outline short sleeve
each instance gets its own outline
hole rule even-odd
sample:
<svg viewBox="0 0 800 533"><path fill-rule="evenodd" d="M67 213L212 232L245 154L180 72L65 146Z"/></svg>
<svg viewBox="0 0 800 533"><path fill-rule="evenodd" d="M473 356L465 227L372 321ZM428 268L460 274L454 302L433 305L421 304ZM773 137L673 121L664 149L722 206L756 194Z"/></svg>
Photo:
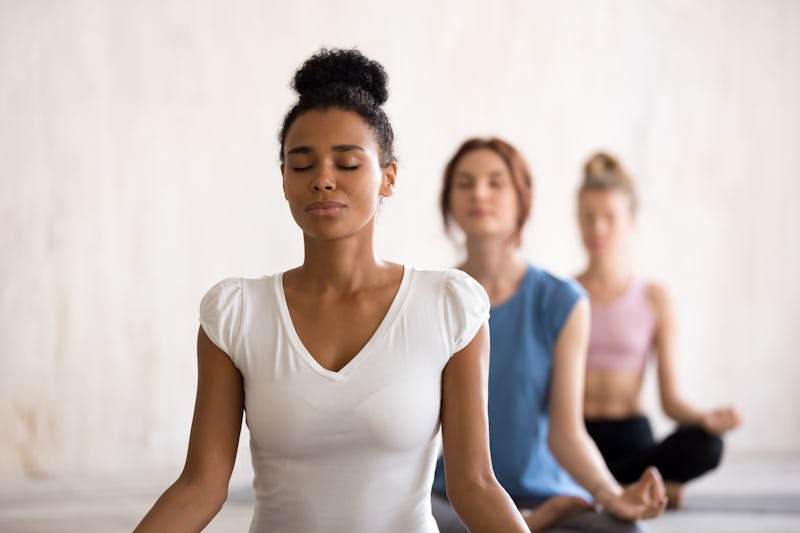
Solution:
<svg viewBox="0 0 800 533"><path fill-rule="evenodd" d="M577 281L554 278L558 281L551 295L551 300L548 305L550 321L550 330L554 339L558 337L574 307L579 300L587 295L583 288Z"/></svg>
<svg viewBox="0 0 800 533"><path fill-rule="evenodd" d="M238 338L242 317L243 295L241 278L230 278L222 281L213 286L203 297L200 304L200 324L206 334L213 343L233 359L235 346Z"/></svg>
<svg viewBox="0 0 800 533"><path fill-rule="evenodd" d="M444 322L448 341L451 347L451 354L458 352L471 342L482 324L488 319L490 306L488 296L480 284L464 272L455 269L446 271L444 287Z"/></svg>

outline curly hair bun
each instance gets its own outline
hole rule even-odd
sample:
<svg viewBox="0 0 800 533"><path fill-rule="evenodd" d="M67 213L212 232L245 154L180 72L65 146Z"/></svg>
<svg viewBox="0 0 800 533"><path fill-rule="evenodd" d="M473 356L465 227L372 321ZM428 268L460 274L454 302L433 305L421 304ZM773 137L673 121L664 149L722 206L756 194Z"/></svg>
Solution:
<svg viewBox="0 0 800 533"><path fill-rule="evenodd" d="M301 97L306 94L318 91L324 87L331 85L344 85L358 88L370 95L379 106L388 100L388 76L381 64L364 56L361 52L355 49L322 49L307 60L296 73L292 82L292 87Z"/></svg>

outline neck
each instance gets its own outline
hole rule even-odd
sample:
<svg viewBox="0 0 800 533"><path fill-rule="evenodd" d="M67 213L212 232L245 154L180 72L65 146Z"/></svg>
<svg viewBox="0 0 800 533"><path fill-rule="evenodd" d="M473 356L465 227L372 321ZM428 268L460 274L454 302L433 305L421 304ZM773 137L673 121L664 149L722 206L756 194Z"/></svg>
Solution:
<svg viewBox="0 0 800 533"><path fill-rule="evenodd" d="M632 272L630 264L627 257L623 254L616 254L616 255L600 258L590 258L589 264L586 270L581 277L590 284L605 287L618 287L626 284L630 278Z"/></svg>
<svg viewBox="0 0 800 533"><path fill-rule="evenodd" d="M332 291L340 293L352 293L376 283L381 270L387 265L375 255L373 245L373 229L371 226L353 235L345 238L330 240L320 240L304 235L304 264L295 270L295 275L305 288L311 291Z"/></svg>
<svg viewBox="0 0 800 533"><path fill-rule="evenodd" d="M494 285L506 283L510 280L516 280L521 272L528 267L519 248L514 242L510 242L506 239L492 238L468 238L466 243L467 253L467 259L460 268L469 274L488 289Z"/></svg>

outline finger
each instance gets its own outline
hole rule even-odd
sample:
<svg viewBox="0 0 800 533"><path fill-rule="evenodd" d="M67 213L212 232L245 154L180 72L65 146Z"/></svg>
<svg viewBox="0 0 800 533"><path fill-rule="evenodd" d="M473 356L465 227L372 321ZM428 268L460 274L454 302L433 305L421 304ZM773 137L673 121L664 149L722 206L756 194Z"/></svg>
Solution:
<svg viewBox="0 0 800 533"><path fill-rule="evenodd" d="M639 517L639 520L647 520L651 518L655 518L657 516L649 506L648 508L644 509Z"/></svg>
<svg viewBox="0 0 800 533"><path fill-rule="evenodd" d="M666 490L664 482L659 470L656 467L652 466L645 472L648 473L652 480L652 487L650 495L651 501L656 502L657 506L666 505Z"/></svg>
<svg viewBox="0 0 800 533"><path fill-rule="evenodd" d="M736 426L736 422L734 413L730 412L726 412L724 422L724 429L727 430L732 429Z"/></svg>
<svg viewBox="0 0 800 533"><path fill-rule="evenodd" d="M630 507L626 506L605 508L604 512L611 514L618 519L631 522L643 518L644 514L644 509L640 506Z"/></svg>
<svg viewBox="0 0 800 533"><path fill-rule="evenodd" d="M661 505L654 502L649 502L649 503L638 506L636 519L648 519L653 518L659 515L661 511Z"/></svg>
<svg viewBox="0 0 800 533"><path fill-rule="evenodd" d="M643 476L634 484L629 487L625 492L627 493L629 503L642 504L649 500L649 495L652 490L650 486L651 480L647 477Z"/></svg>
<svg viewBox="0 0 800 533"><path fill-rule="evenodd" d="M720 434L725 432L737 426L736 422L735 413L726 410L720 413L715 423L715 433Z"/></svg>
<svg viewBox="0 0 800 533"><path fill-rule="evenodd" d="M657 506L652 506L647 508L643 515L642 519L652 519L658 517L663 511L664 507L659 505Z"/></svg>
<svg viewBox="0 0 800 533"><path fill-rule="evenodd" d="M629 487L628 492L638 500L638 501L643 503L649 501L651 493L653 489L652 485L653 485L654 478L650 470L652 467L648 467L642 474L638 481L633 485Z"/></svg>
<svg viewBox="0 0 800 533"><path fill-rule="evenodd" d="M668 502L668 497L664 496L661 500L653 502L654 504L653 509L652 507L653 518L658 516L662 514L665 510L667 506Z"/></svg>
<svg viewBox="0 0 800 533"><path fill-rule="evenodd" d="M668 501L669 500L665 497L661 502L656 504L648 510L648 518L655 518L661 515L665 511Z"/></svg>
<svg viewBox="0 0 800 533"><path fill-rule="evenodd" d="M593 505L584 499L580 497L574 497L572 503L572 508L580 510L586 510L593 509Z"/></svg>
<svg viewBox="0 0 800 533"><path fill-rule="evenodd" d="M612 501L614 505L610 505L605 509L618 518L623 520L632 521L643 519L654 513L650 508L654 505L653 504L648 493L639 497L628 490L624 495ZM647 478L641 479L638 483L644 486L649 486L655 481L651 474L647 473Z"/></svg>
<svg viewBox="0 0 800 533"><path fill-rule="evenodd" d="M735 408L729 408L729 414L731 421L731 429L739 426L742 422L740 414Z"/></svg>

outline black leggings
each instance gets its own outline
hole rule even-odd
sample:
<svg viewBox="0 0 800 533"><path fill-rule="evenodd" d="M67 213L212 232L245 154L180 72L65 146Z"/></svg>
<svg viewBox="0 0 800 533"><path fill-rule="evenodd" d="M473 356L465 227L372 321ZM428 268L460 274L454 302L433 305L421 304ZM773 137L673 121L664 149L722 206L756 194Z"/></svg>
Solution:
<svg viewBox="0 0 800 533"><path fill-rule="evenodd" d="M586 429L597 445L611 472L620 483L626 484L636 482L648 466L657 466L664 480L684 483L714 469L720 462L724 445L721 439L696 426L682 426L659 443L655 442L648 419L642 416L616 420L586 420Z"/></svg>

